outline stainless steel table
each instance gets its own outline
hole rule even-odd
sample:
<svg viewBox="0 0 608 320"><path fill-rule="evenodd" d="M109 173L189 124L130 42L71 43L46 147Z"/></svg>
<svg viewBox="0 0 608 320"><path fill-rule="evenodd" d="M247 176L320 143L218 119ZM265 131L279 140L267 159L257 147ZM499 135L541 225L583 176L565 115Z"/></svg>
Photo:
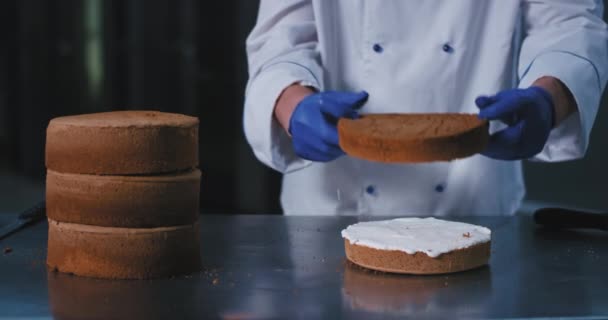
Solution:
<svg viewBox="0 0 608 320"><path fill-rule="evenodd" d="M46 271L44 263L46 251L46 223L40 223L0 243L0 250L10 247L13 251L5 254L0 251L0 317L52 317L79 319L91 318L100 319L120 318L133 319L157 318L162 319L203 318L246 319L291 318L363 319L386 318L519 318L584 317L591 319L608 318L608 233L589 231L552 231L536 227L529 217L465 217L453 219L487 226L493 230L492 257L488 267L451 275L431 276L400 276L369 272L346 263L340 230L359 220L379 219L366 217L331 217L225 216L203 215L201 226L202 253L205 269L197 274L166 279L141 281L112 281L84 278Z"/></svg>

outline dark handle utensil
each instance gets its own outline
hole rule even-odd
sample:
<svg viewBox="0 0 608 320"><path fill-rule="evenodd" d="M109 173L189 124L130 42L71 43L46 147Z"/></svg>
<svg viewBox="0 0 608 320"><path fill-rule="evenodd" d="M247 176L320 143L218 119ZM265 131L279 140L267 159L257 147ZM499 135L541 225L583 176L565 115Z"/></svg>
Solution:
<svg viewBox="0 0 608 320"><path fill-rule="evenodd" d="M593 213L575 210L559 208L544 208L537 210L534 214L534 219L536 223L547 227L569 229L596 229L608 231L608 213Z"/></svg>
<svg viewBox="0 0 608 320"><path fill-rule="evenodd" d="M41 201L41 202L30 208L22 212L18 215L17 219L6 226L0 228L0 240L5 238L27 226L32 225L41 220L46 216L46 212L45 201Z"/></svg>

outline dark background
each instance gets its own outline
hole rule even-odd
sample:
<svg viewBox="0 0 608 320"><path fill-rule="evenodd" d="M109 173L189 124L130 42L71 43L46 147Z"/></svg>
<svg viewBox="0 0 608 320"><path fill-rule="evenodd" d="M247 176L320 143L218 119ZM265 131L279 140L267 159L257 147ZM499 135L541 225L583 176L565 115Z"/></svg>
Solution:
<svg viewBox="0 0 608 320"><path fill-rule="evenodd" d="M42 197L44 188L44 134L49 119L63 115L127 109L152 109L198 116L200 120L200 166L203 173L201 204L204 213L279 213L280 175L261 165L254 157L245 140L242 128L243 95L247 77L245 38L255 23L258 1L248 0L199 1L191 0L79 0L63 1L41 0L2 0L0 4L0 213L23 209ZM607 163L608 112L603 105L597 118L588 155L584 160L556 164L526 163L525 170L528 193L525 208L551 204L608 210Z"/></svg>

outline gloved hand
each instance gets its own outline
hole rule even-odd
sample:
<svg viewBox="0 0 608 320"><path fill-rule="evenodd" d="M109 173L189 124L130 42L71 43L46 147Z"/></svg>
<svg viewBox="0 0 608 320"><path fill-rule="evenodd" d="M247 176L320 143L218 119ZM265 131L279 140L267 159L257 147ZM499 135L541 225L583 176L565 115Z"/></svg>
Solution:
<svg viewBox="0 0 608 320"><path fill-rule="evenodd" d="M488 147L482 154L491 158L503 160L514 160L530 158L541 152L554 125L555 115L553 100L549 92L540 87L535 86L525 89L513 89L500 92L494 96L489 97L481 96L474 101L480 109L479 118L493 120L500 120L509 126L508 127L491 135Z"/></svg>
<svg viewBox="0 0 608 320"><path fill-rule="evenodd" d="M339 145L337 129L336 125L339 118L343 117L354 118L358 116L356 110L360 108L368 99L368 93L363 91L358 93L346 92L327 91L309 95L299 102L290 118L289 131L292 137L292 142L296 153L299 157L313 161L326 162L333 160L344 154Z"/></svg>

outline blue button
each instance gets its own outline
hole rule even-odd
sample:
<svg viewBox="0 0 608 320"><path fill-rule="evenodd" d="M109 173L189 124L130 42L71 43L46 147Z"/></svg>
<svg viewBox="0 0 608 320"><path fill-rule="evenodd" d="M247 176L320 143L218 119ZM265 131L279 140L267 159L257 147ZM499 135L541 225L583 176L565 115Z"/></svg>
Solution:
<svg viewBox="0 0 608 320"><path fill-rule="evenodd" d="M444 191L445 189L444 185L442 184L438 184L437 186L436 184L435 191L440 193Z"/></svg>
<svg viewBox="0 0 608 320"><path fill-rule="evenodd" d="M373 185L369 185L368 187L367 185L366 192L367 193L371 195L375 193L375 187Z"/></svg>
<svg viewBox="0 0 608 320"><path fill-rule="evenodd" d="M383 48L382 46L378 44L374 44L373 46L373 50L377 53L379 53L383 52Z"/></svg>
<svg viewBox="0 0 608 320"><path fill-rule="evenodd" d="M448 44L446 44L448 43L444 44L442 48L444 52L450 53L453 52L453 48Z"/></svg>

